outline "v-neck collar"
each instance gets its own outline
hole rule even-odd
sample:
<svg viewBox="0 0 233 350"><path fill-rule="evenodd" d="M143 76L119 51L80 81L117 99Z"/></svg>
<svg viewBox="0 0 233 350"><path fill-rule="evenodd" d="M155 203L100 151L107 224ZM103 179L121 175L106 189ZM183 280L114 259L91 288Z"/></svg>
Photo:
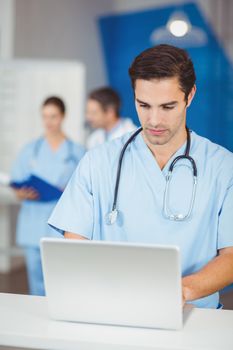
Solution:
<svg viewBox="0 0 233 350"><path fill-rule="evenodd" d="M145 172L148 176L148 179L151 183L151 179L154 179L154 182L156 182L158 186L156 186L157 190L159 191L163 191L166 183L166 176L168 172L169 167L171 163L177 156L182 155L184 154L187 142L186 140L183 145L177 150L169 160L162 170L161 169L156 159L153 155L149 148L146 144L143 138L141 132L136 138L134 142L136 148L136 152L141 159L141 163L145 164ZM192 132L190 136L191 138L191 147L190 152L192 149L193 138Z"/></svg>
<svg viewBox="0 0 233 350"><path fill-rule="evenodd" d="M52 149L47 139L45 137L44 140L46 146L49 150L52 155L56 155L60 153L60 152L64 147L66 144L67 140L66 138L59 144L58 148L54 150L55 149Z"/></svg>
<svg viewBox="0 0 233 350"><path fill-rule="evenodd" d="M136 138L135 142L138 147L144 154L144 155L148 154L147 158L149 159L149 157L151 161L154 161L157 167L162 173L166 173L170 165L175 158L180 155L184 155L186 146L187 144L187 140L183 143L181 147L175 152L165 165L163 169L161 169L156 159L153 155L151 151L145 142L143 138L142 133L140 133ZM190 130L191 148L192 148L193 139L192 136L193 132L191 131Z"/></svg>

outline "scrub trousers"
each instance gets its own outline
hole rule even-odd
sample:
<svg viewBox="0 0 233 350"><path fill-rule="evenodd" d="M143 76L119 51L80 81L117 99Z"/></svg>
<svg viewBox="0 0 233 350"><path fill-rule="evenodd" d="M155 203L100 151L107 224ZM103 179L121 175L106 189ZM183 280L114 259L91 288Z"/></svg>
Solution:
<svg viewBox="0 0 233 350"><path fill-rule="evenodd" d="M45 294L44 282L42 268L41 258L40 251L39 247L26 247L25 246L24 251L26 262L27 275L29 287L29 293L32 295L44 296Z"/></svg>

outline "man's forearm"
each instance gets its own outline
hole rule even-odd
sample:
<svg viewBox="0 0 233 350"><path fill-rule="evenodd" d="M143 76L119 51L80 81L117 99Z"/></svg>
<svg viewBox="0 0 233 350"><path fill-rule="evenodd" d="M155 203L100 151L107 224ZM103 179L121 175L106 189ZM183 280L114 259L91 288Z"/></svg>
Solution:
<svg viewBox="0 0 233 350"><path fill-rule="evenodd" d="M64 235L65 238L68 239L74 239L83 240L87 240L87 238L78 234L71 233L69 232L65 232Z"/></svg>
<svg viewBox="0 0 233 350"><path fill-rule="evenodd" d="M186 276L182 278L183 294L184 301L190 301L198 299L206 296L216 292L228 285L233 283L233 248L225 248L220 251L220 254L206 265L199 271L191 275Z"/></svg>

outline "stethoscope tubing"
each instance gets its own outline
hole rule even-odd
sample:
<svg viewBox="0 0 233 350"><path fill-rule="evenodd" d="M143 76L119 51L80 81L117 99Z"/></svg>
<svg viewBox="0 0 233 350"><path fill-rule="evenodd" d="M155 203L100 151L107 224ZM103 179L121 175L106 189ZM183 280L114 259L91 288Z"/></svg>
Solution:
<svg viewBox="0 0 233 350"><path fill-rule="evenodd" d="M33 152L33 157L31 163L31 164L34 169L36 162L37 158L44 139L44 137L41 137L36 141ZM68 155L65 160L65 162L67 162L72 161L76 163L78 161L73 153L72 146L72 142L68 139L65 140L68 142Z"/></svg>
<svg viewBox="0 0 233 350"><path fill-rule="evenodd" d="M189 129L186 127L187 137L187 142L185 152L183 155L178 156L174 159L170 165L168 170L168 174L166 177L166 186L164 196L164 202L163 209L164 215L167 219L178 221L182 221L188 218L191 214L193 207L195 199L197 182L197 167L195 162L193 158L189 155L191 146L191 142L190 133ZM173 170L178 161L182 159L187 159L191 163L192 167L194 180L193 183L193 188L192 193L191 200L188 212L186 215L178 214L173 214L169 213L169 210L167 204L167 199L169 192L169 186ZM118 214L117 203L121 173L122 163L125 152L128 146L144 128L141 127L132 134L123 147L120 153L117 169L115 186L114 189L114 197L112 207L107 219L109 224L113 224L116 220Z"/></svg>

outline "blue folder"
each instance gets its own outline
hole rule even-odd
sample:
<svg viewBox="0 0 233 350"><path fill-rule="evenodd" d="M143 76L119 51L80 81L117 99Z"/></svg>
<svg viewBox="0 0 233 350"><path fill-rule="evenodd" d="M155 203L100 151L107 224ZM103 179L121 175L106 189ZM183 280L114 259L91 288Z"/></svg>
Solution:
<svg viewBox="0 0 233 350"><path fill-rule="evenodd" d="M12 182L11 181L10 186L16 189L19 189L24 187L27 188L31 188L38 192L39 198L36 200L42 202L47 202L57 200L59 199L63 191L60 189L52 185L39 177L35 176L36 175L31 175L26 181L18 182Z"/></svg>

